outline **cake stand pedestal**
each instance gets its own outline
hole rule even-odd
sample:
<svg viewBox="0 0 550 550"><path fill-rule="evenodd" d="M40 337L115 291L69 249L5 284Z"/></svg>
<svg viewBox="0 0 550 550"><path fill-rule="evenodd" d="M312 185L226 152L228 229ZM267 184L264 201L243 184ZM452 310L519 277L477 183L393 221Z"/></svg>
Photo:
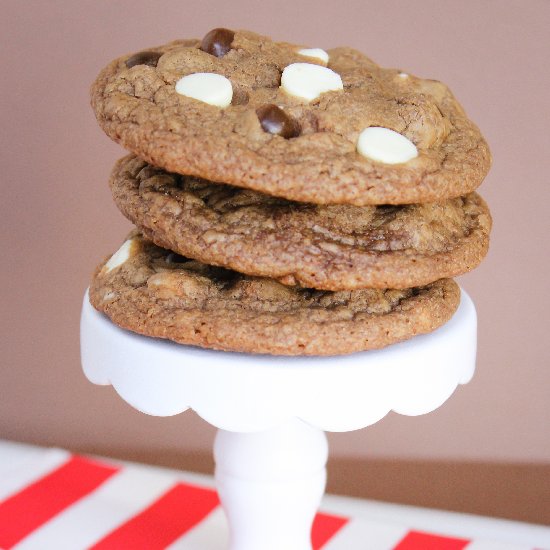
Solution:
<svg viewBox="0 0 550 550"><path fill-rule="evenodd" d="M214 447L217 489L229 522L231 550L311 550L311 525L325 488L328 447L324 431L351 431L374 424L391 410L406 415L417 415L430 412L445 402L459 384L467 383L474 373L476 349L476 312L471 299L462 291L460 306L451 320L434 332L379 350L334 357L283 357L211 351L138 335L119 328L92 307L85 295L81 321L81 348L83 369L90 382L103 385L111 384L122 398L138 410L151 415L171 416L191 408L218 430Z"/></svg>

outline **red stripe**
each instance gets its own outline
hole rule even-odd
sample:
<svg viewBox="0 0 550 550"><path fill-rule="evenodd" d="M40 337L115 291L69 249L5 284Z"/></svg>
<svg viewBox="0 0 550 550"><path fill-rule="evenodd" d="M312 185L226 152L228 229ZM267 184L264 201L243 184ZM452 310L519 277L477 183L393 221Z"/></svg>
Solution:
<svg viewBox="0 0 550 550"><path fill-rule="evenodd" d="M118 468L102 464L80 457L73 457L57 469L28 486L24 489L0 503L0 547L6 550L11 548L31 533L62 511L94 490L116 472Z"/></svg>
<svg viewBox="0 0 550 550"><path fill-rule="evenodd" d="M400 543L394 547L394 550L462 550L471 542L470 540L455 538L441 536L415 531L410 531Z"/></svg>
<svg viewBox="0 0 550 550"><path fill-rule="evenodd" d="M313 550L318 550L322 548L342 527L348 523L349 518L341 517L322 513L318 513L314 520L312 528L312 540Z"/></svg>
<svg viewBox="0 0 550 550"><path fill-rule="evenodd" d="M215 491L182 483L178 484L138 515L134 517L112 532L89 550L118 550L122 549L143 550L159 550L165 548L205 518L220 503Z"/></svg>

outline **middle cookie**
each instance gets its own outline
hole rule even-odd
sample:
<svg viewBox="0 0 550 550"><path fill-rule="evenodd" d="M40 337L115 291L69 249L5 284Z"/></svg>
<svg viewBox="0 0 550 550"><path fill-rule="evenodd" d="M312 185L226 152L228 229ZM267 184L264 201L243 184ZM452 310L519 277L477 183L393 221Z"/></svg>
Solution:
<svg viewBox="0 0 550 550"><path fill-rule="evenodd" d="M318 205L294 202L231 186L167 172L149 165L135 156L127 156L117 162L112 174L110 184L114 199L123 214L139 228L145 236L160 246L209 264L227 267L246 274L275 278L286 284L329 290L348 290L364 288L406 288L428 284L438 279L456 276L475 268L484 257L488 248L491 219L486 203L475 193L442 202L417 205L385 206Z"/></svg>

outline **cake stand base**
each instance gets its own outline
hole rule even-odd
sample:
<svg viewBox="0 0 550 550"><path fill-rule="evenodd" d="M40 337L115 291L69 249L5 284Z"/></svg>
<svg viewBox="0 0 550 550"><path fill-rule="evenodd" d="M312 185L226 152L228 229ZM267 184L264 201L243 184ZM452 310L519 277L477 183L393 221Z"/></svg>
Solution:
<svg viewBox="0 0 550 550"><path fill-rule="evenodd" d="M214 452L216 463L216 486L230 525L230 550L311 550L311 526L325 488L328 447L324 432L297 419L292 419L275 428L256 433L239 433L219 430L215 441ZM273 529L277 525L285 525L285 529Z"/></svg>

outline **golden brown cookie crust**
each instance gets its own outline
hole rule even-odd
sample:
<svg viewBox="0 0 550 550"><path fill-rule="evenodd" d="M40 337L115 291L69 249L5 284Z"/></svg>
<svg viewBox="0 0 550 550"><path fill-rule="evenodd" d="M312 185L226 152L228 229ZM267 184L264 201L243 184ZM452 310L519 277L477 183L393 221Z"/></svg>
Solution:
<svg viewBox="0 0 550 550"><path fill-rule="evenodd" d="M285 67L294 62L321 63L296 53L300 46L279 42L245 31L237 31L229 51L222 57L216 57L199 49L199 40L182 40L152 49L162 54L156 66L142 65L126 66L129 55L115 60L101 72L92 88L92 105L100 125L111 138L150 163L168 170L247 188L292 200L322 204L400 204L438 201L466 194L477 188L489 169L491 158L486 142L445 85L409 75L402 77L400 71L381 68L364 55L350 48L331 49L328 66L342 77L344 90L325 93L309 104L280 90L280 76ZM369 126L382 126L403 134L418 147L419 156L403 164L390 165L368 159L357 152L356 145L359 133ZM214 72L230 78L234 89L233 104L223 109L175 93L175 83L180 77L197 72ZM264 131L258 119L256 109L269 104L278 104L300 127L300 135L289 139Z"/></svg>
<svg viewBox="0 0 550 550"><path fill-rule="evenodd" d="M126 217L136 225L146 237L162 247L176 251L185 256L252 275L275 278L286 284L329 290L350 290L364 288L408 288L428 284L436 280L455 276L476 268L488 250L491 219L486 203L476 193L438 203L402 206L360 207L348 205L317 205L291 202L249 190L165 172L131 155L118 161L111 175L110 185L115 202Z"/></svg>
<svg viewBox="0 0 550 550"><path fill-rule="evenodd" d="M450 279L441 280L424 287L404 290L366 290L331 292L285 286L272 279L249 277L236 272L174 257L170 251L160 248L133 232L129 237L129 257L122 263L110 269L104 261L95 272L90 289L90 301L95 308L103 312L117 325L144 335L169 339L185 344L220 350L279 355L335 355L380 348L434 330L450 319L458 306L460 295L459 287Z"/></svg>

